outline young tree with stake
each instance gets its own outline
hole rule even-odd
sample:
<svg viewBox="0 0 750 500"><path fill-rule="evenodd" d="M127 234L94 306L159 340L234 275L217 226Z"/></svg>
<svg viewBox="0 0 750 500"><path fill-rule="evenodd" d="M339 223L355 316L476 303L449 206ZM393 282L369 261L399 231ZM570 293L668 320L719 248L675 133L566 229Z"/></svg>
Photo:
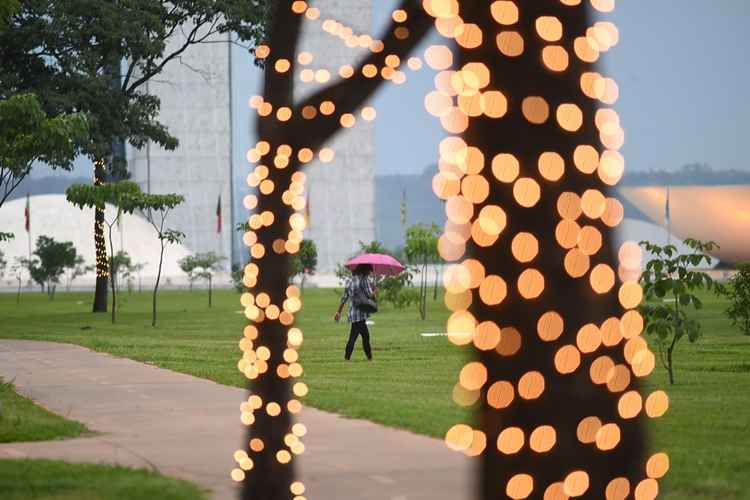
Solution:
<svg viewBox="0 0 750 500"><path fill-rule="evenodd" d="M147 219L154 229L160 244L159 262L157 272L157 278L154 286L152 298L152 327L156 327L157 315L157 297L163 265L164 253L167 245L180 243L185 237L184 233L180 231L166 227L166 221L169 214L172 210L184 202L185 198L181 195L173 194L158 195L150 194L143 194L142 210L144 210Z"/></svg>

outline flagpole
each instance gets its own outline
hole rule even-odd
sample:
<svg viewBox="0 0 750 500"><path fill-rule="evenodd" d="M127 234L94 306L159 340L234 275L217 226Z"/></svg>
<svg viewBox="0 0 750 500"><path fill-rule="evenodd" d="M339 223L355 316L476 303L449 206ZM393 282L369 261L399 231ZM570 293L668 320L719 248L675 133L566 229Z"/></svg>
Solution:
<svg viewBox="0 0 750 500"><path fill-rule="evenodd" d="M27 233L28 245L28 258L29 284L31 284L31 270L32 242L31 238L30 225L30 194L31 193L27 192L27 201L25 211L25 228Z"/></svg>
<svg viewBox="0 0 750 500"><path fill-rule="evenodd" d="M671 228L670 205L670 187L668 184L666 192L665 215L666 221L667 241L667 245L671 245Z"/></svg>

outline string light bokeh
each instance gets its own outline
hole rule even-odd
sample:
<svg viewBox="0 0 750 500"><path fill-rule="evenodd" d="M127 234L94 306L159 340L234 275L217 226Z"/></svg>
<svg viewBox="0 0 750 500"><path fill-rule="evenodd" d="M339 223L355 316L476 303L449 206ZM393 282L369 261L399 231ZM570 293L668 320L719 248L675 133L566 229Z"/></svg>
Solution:
<svg viewBox="0 0 750 500"><path fill-rule="evenodd" d="M421 5L447 43L428 46L420 57L401 58L388 43L352 29L303 1L289 1L289 10L354 50L365 50L378 58L358 68L348 64L332 69L316 65L319 55L303 50L277 56L268 44L257 47L255 54L274 75L284 75L304 85L356 78L405 84L408 71L434 70L435 89L425 96L424 106L450 136L440 142L438 171L431 182L435 196L445 201L446 221L438 246L440 256L451 264L444 273L445 303L451 314L446 326L450 342L472 349L476 355L460 371L452 393L454 401L464 407L482 406L497 414L555 396L557 378L584 375L590 391L601 391L615 402L617 417L582 414L572 429L558 424L552 414L545 423L527 429L517 426L493 428L458 423L446 431L445 445L470 457L554 454L561 442L605 454L622 447L623 425L643 416L659 418L668 408L668 397L661 390L642 396L635 381L652 373L656 359L641 336L644 321L636 309L643 295L637 282L641 252L634 242L621 246L616 267L607 259L610 232L623 220L624 206L607 192L623 176L625 161L619 151L626 137L614 108L620 94L617 82L590 69L620 39L616 25L608 21L595 22L582 33L570 34L563 18L552 14L561 7L610 13L615 0L547 0L551 13L528 19L529 8L518 1L502 0L487 3L485 17L494 23L491 31L461 18L463 2L456 0L423 0ZM266 256L297 253L306 227L305 174L295 169L313 162L330 163L336 154L333 148L276 144L262 136L246 157L253 167L246 180L255 193L244 197L244 206L252 212L243 238L253 260L245 267L241 302L249 322L238 345L243 354L236 367L251 381L272 377L290 382L292 393L287 401L265 401L255 393L240 405L242 424L252 427L260 411L266 417L299 414L308 386L296 380L303 372L298 352L305 335L293 322L302 305L299 288L287 286L282 303L272 304L271 291L257 288L260 277ZM548 218L550 205L554 211L553 240L561 255L558 274L575 283L585 283L591 296L614 297L622 312L580 325L553 308L537 311L532 328L500 323L491 313L488 320L475 315L515 300L533 305L557 290L548 287L561 279L542 272L552 252L543 244L546 235L530 230L519 230L513 215L524 209ZM656 452L643 463L640 480L615 474L601 491L590 491L602 481L581 468L572 469L548 483L541 483L536 470L514 472L496 488L510 498L564 499L586 495L612 500L628 498L647 500L658 496L658 481L669 469L668 455ZM511 147L499 152L466 142L473 120L504 120L520 116L530 125L574 136L594 125L600 140L580 144L568 154L550 144L529 161ZM469 53L491 47L497 57L516 62L533 55L541 71L568 76L575 70L577 95L562 103L538 91L516 96L498 86L513 75L497 75L482 61L459 62ZM325 119L346 130L378 116L373 106L345 110L330 98L298 108L255 96L247 104L273 126ZM254 469L254 454L272 452L279 465L291 464L305 449L303 423L290 423L281 442L268 442L256 435L233 456L237 464L230 477L239 483ZM494 379L492 364L510 364L530 346L544 346L550 357L523 368L515 379ZM286 329L286 346L282 354L272 352L263 338L264 323L277 322ZM500 249L512 257L513 272L489 271L484 251ZM398 43L413 35L405 24L411 14L401 9L393 11L392 40ZM282 217L272 211L257 210L263 196L281 200L293 215ZM292 500L305 500L305 485L295 480L288 485ZM560 189L572 176L587 176L586 189ZM283 226L283 235L264 245L262 233ZM295 171L280 183L273 172L291 168ZM507 192L507 204L495 201L497 191ZM586 110L597 107L594 117Z"/></svg>
<svg viewBox="0 0 750 500"><path fill-rule="evenodd" d="M487 157L488 153L459 136L469 128L472 119L501 119L515 111L508 103L515 102L527 123L543 127L553 120L562 132L574 134L584 127L585 112L573 102L554 105L543 95L507 95L490 84L502 82L502 75L492 76L481 62L456 66L452 61L457 58L448 46L435 45L425 61L438 72L434 90L425 98L425 107L452 135L441 142L439 171L433 179L433 192L445 201L447 221L438 248L443 259L455 263L445 272L446 304L452 313L447 325L450 340L458 345L469 345L488 356L511 357L529 342L553 343L551 363L558 375L567 376L589 367L590 384L616 396L618 419L604 423L596 416L583 416L577 429L578 442L607 453L620 445L620 423L644 414L655 419L666 411L669 399L659 390L644 398L632 388L634 379L650 375L656 359L641 336L644 321L636 309L642 296L637 280L641 256L636 244L627 242L619 251L619 267L597 261L603 246L603 233L620 224L624 211L620 202L604 193L623 176L624 160L619 151L626 138L615 109L606 107L618 101L619 88L614 80L588 70L580 75L580 93L598 103L594 121L601 144L581 144L568 159L555 150L540 151L535 165L522 165L512 150ZM603 187L578 192L564 191L557 195L556 243L565 251L561 265L568 278L587 281L593 294L616 294L623 311L621 316L603 317L600 324L588 323L572 331L561 314L553 310L540 313L536 331L523 331L474 317L472 304L480 311L500 305L513 292L530 303L546 292L545 276L533 266L540 253L538 236L525 230L509 235L510 213L518 209L486 203L488 183L508 184L515 205L533 210L545 195L544 182L557 183L573 168L583 175L595 176ZM519 1L494 1L485 13L495 21L497 57L518 58L532 47L542 46L538 58L543 67L554 74L569 71L574 57L583 63L593 63L620 40L618 30L612 22L595 22L582 36L564 38L565 24L552 14L533 18L536 40L525 39L518 26L527 10ZM583 470L574 471L550 484L535 484L534 470L514 475L504 485L509 498L568 498L588 494L609 500L633 496L639 500L653 498L659 493L657 480L667 472L669 462L665 453L656 453L644 464L642 481L634 483L623 477L613 477L603 492L589 492L589 474ZM532 401L546 396L551 380L531 367L516 380L492 380L482 362L469 361L460 372L453 394L456 404L469 407L482 400L493 410L502 411L520 400ZM513 425L497 431L495 443L480 429L461 422L447 431L446 445L471 457L484 453L517 454L527 445L534 453L546 453L554 448L561 432L551 421L528 434ZM451 0L425 0L424 5L441 34L464 48L479 47L487 37L476 24L468 24L461 17L462 2ZM479 257L466 257L470 246L489 249L506 244L521 270L514 284L504 276L488 275ZM591 0L591 6L602 13L613 11L614 1ZM617 363L600 351L619 348L626 362ZM561 1L570 8L584 8L583 1ZM540 367L550 362L539 359Z"/></svg>

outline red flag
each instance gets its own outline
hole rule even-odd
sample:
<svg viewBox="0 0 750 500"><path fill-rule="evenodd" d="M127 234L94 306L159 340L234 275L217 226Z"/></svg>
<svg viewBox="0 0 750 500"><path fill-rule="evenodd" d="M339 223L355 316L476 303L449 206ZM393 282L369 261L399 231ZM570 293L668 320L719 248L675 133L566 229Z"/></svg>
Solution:
<svg viewBox="0 0 750 500"><path fill-rule="evenodd" d="M221 195L219 195L218 200L216 211L217 223L217 233L221 233L222 229L222 214L221 199Z"/></svg>
<svg viewBox="0 0 750 500"><path fill-rule="evenodd" d="M30 232L30 196L27 192L27 199L24 213L25 219L25 228L26 232Z"/></svg>

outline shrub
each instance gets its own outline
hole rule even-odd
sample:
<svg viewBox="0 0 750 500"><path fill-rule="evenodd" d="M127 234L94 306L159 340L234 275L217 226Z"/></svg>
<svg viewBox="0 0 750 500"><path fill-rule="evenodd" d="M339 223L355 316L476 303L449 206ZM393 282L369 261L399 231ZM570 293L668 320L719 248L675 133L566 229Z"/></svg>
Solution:
<svg viewBox="0 0 750 500"><path fill-rule="evenodd" d="M730 279L725 291L725 295L730 299L730 306L726 309L726 313L731 320L733 325L738 326L743 334L750 335L750 262L747 262L739 264L737 273Z"/></svg>

